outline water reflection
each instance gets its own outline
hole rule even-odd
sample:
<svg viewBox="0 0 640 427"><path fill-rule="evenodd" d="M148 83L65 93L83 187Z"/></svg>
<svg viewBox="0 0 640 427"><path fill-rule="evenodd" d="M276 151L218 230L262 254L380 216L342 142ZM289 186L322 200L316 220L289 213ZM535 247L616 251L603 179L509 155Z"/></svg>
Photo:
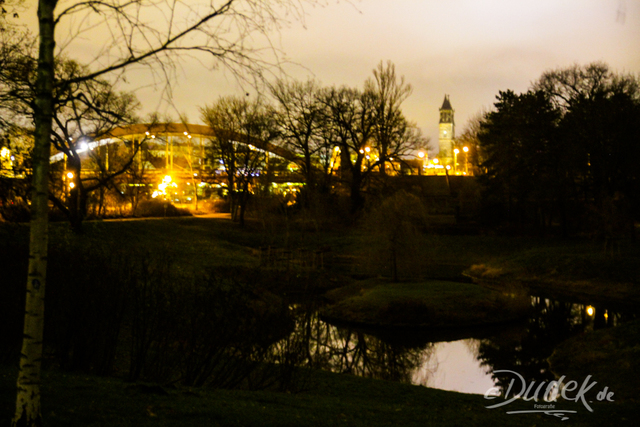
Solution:
<svg viewBox="0 0 640 427"><path fill-rule="evenodd" d="M598 305L591 306L564 302L532 296L531 316L524 322L506 327L466 331L466 339L457 339L447 342L445 336L435 339L425 330L408 333L374 333L353 328L331 325L321 320L315 306L307 304L296 305L292 307L296 314L295 333L279 343L278 351L295 354L295 365L373 378L396 381L470 393L483 393L490 387L507 385L511 378L494 374L500 370L510 370L518 372L528 381L553 380L555 375L549 370L547 359L559 343L584 331L613 326L636 317L636 314L622 314Z"/></svg>
<svg viewBox="0 0 640 427"><path fill-rule="evenodd" d="M478 348L481 341L477 339L465 339L456 341L435 343L431 356L418 370L414 371L412 383L416 385L421 385L441 389L460 392L482 394L488 389L495 385L486 368L481 366L477 360Z"/></svg>
<svg viewBox="0 0 640 427"><path fill-rule="evenodd" d="M478 352L478 359L488 370L497 386L502 388L508 385L512 377L494 374L500 370L509 370L517 372L527 381L549 381L556 378L549 368L548 359L557 345L569 338L586 331L614 326L622 322L635 318L636 314L613 312L600 305L593 306L582 304L576 304L537 297L532 297L532 313L522 330L514 334L510 333L499 334L489 339L482 340Z"/></svg>
<svg viewBox="0 0 640 427"><path fill-rule="evenodd" d="M395 343L390 343L372 335L359 330L334 326L321 320L316 310L310 310L304 306L295 306L294 309L297 313L295 331L288 339L281 342L279 346L285 346L289 349L294 347L300 349L298 365L340 373L350 374L367 377L401 382L412 383L412 373L421 367L430 356L430 348L434 345L429 343L418 346L411 346Z"/></svg>

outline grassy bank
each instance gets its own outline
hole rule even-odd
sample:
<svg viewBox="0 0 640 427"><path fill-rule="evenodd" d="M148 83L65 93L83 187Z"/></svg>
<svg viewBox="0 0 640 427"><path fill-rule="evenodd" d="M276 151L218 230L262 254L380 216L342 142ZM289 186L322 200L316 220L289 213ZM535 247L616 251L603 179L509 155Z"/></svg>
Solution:
<svg viewBox="0 0 640 427"><path fill-rule="evenodd" d="M615 392L614 399L638 401L640 394L640 343L640 319L620 325L615 328L602 329L567 340L559 345L550 359L551 369L555 371L574 378L590 375L605 380L608 387Z"/></svg>
<svg viewBox="0 0 640 427"><path fill-rule="evenodd" d="M506 295L474 284L446 281L431 281L393 283L375 279L352 284L348 287L329 292L326 296L338 300L323 310L323 316L331 320L369 326L439 328L453 328L472 327L499 323L525 316L529 305L529 299L524 295Z"/></svg>
<svg viewBox="0 0 640 427"><path fill-rule="evenodd" d="M519 286L537 295L569 299L586 303L601 302L636 307L640 304L640 245L634 242L628 242L614 253L603 250L602 246L592 241L552 241L491 258L485 262L473 264L464 274L479 282L499 288Z"/></svg>

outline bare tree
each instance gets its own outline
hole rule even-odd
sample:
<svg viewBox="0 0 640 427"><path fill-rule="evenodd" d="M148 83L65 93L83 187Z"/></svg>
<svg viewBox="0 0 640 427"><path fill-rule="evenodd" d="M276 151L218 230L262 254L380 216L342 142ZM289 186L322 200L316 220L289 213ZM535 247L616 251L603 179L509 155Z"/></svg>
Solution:
<svg viewBox="0 0 640 427"><path fill-rule="evenodd" d="M640 91L640 84L635 76L626 74L619 74L612 71L607 64L599 61L583 66L575 64L569 67L544 72L540 78L532 84L532 90L541 91L550 96L554 106L565 110L580 102L587 101L592 101L618 93L628 94L635 97Z"/></svg>
<svg viewBox="0 0 640 427"><path fill-rule="evenodd" d="M373 127L374 99L371 93L364 93L359 90L345 87L337 88L333 87L323 90L322 101L327 108L328 123L333 127L337 145L340 149L340 172L341 178L349 187L352 210L359 210L364 201L361 191L367 173L370 169L367 165L367 145L373 137L374 131Z"/></svg>
<svg viewBox="0 0 640 427"><path fill-rule="evenodd" d="M390 60L385 64L381 61L373 71L374 77L368 79L365 83L365 91L375 94L374 135L380 164L379 168L382 175L386 175L386 164L392 157L401 155L406 149L405 131L410 126L401 110L401 104L412 92L412 86L405 82L404 76L397 78L394 65Z"/></svg>
<svg viewBox="0 0 640 427"><path fill-rule="evenodd" d="M128 171L143 141L135 141L129 156L123 163L108 162L108 146L101 150L92 150L90 144L91 139L99 139L107 135L118 126L130 124L136 121L134 114L140 104L131 93L118 93L107 81L96 79L65 85L64 90L55 94L56 104L52 137L52 143L58 151L64 153L66 160L66 170L73 174L70 183L69 195L65 201L51 193L50 198L54 203L68 218L75 232L80 232L82 223L87 211L87 201L90 193L109 184L116 177ZM73 61L64 61L58 65L57 75L70 81L75 75L86 73L86 69ZM83 156L90 157L98 170L97 174L83 175ZM99 154L104 150L104 157Z"/></svg>
<svg viewBox="0 0 640 427"><path fill-rule="evenodd" d="M54 112L51 139L52 144L64 157L64 173L70 175L66 187L61 196L50 190L49 197L58 208L68 217L74 231L80 232L82 221L86 213L87 198L91 192L106 185L115 177L125 172L129 166L126 162L122 168L109 170L108 166L98 153L105 150L90 150L91 140L101 138L118 126L129 124L135 120L134 112L138 109L139 103L132 94L116 91L112 84L105 80L96 78L69 84L57 88L53 94ZM9 113L4 121L15 127L22 123L31 128L33 124L33 106L35 94L32 87L36 61L31 49L32 43L26 37L20 55L7 54L5 64L0 75L0 86L7 102L3 109ZM59 79L67 81L88 73L88 68L66 58L60 58L56 61L55 72ZM89 176L83 173L83 158L91 157L100 173ZM131 157L136 155L135 149ZM52 180L60 179L52 176Z"/></svg>
<svg viewBox="0 0 640 427"><path fill-rule="evenodd" d="M33 185L30 251L23 343L18 380L16 410L13 425L33 426L42 424L40 404L40 374L48 234L48 186L49 156L55 107L55 93L73 84L95 80L106 75L124 79L126 70L133 65L156 65L161 77L170 77L179 57L190 52L201 52L209 55L215 63L229 66L231 70L246 69L260 74L268 64L246 41L257 33L268 37L268 32L279 24L283 12L300 12L300 2L295 0L265 2L256 0L238 0L191 2L124 0L83 1L59 4L58 0L39 0L37 12L39 34L34 79L32 89L35 95L31 104L35 125L33 159ZM56 56L71 50L75 42L93 35L92 40L105 40L104 45L93 48L94 58L86 61L91 67L85 72L68 79L62 79L56 73ZM61 29L66 25L70 30L66 37L56 40L56 28ZM56 41L60 47L56 53Z"/></svg>
<svg viewBox="0 0 640 427"><path fill-rule="evenodd" d="M126 143L124 149L125 153L122 156L118 151L124 147L116 147L116 161L121 165L125 165L129 163L131 157L135 158L129 165L126 172L122 175L120 179L127 189L124 195L129 201L131 208L131 215L136 215L137 208L139 204L145 197L149 197L147 187L149 180L148 172L152 156L149 149L149 144L147 140L137 141L133 140ZM103 208L104 186L101 190L98 214L102 215L99 211ZM134 156L130 155L136 151L138 153ZM109 152L112 160L114 156Z"/></svg>
<svg viewBox="0 0 640 427"><path fill-rule="evenodd" d="M319 101L318 96L320 89L319 84L312 80L303 83L298 81L286 82L281 80L270 87L271 93L277 104L275 118L278 131L278 137L284 146L302 158L301 164L302 174L308 187L312 189L316 186L316 159L325 146L322 132L324 125L323 105Z"/></svg>
<svg viewBox="0 0 640 427"><path fill-rule="evenodd" d="M196 147L193 142L193 139L191 135L187 133L186 136L186 142L182 147L184 151L184 155L183 157L186 162L186 167L188 168L193 192L194 202L194 208L196 212L198 209L198 187L197 183L201 178L196 179L202 171L201 165L195 163L202 161L204 156L204 148L202 139L200 139L200 147ZM180 121L187 129L189 121L186 114L180 114Z"/></svg>
<svg viewBox="0 0 640 427"><path fill-rule="evenodd" d="M271 116L263 103L259 100L249 100L237 97L221 97L217 102L210 106L201 109L203 121L213 129L212 148L209 153L213 163L221 162L225 168L232 219L237 220L244 226L244 217L250 193L250 187L256 177L265 166L266 156L266 151L258 147L273 138L275 133Z"/></svg>
<svg viewBox="0 0 640 427"><path fill-rule="evenodd" d="M382 115L381 111L396 110L390 105L397 105L396 102L380 101L380 91L375 91L372 83L366 83L364 91L345 87L324 89L321 98L328 115L326 126L331 126L332 135L336 138L336 144L340 149L340 166L341 178L349 187L353 211L360 209L364 201L362 191L370 176L390 161L401 161L401 157L408 154L418 147L425 147L428 142L422 135L416 125L408 121L400 111ZM393 95L392 99L399 99ZM384 109L380 104L385 104Z"/></svg>
<svg viewBox="0 0 640 427"><path fill-rule="evenodd" d="M556 149L551 158L556 160L557 176L553 188L560 191L559 200L563 232L567 233L567 201L582 204L588 220L585 224L594 233L603 237L606 242L634 235L634 222L639 201L638 170L637 166L640 104L640 79L634 74L614 72L606 63L596 62L581 66L577 65L546 71L531 87L544 93L559 112L558 131L562 136L560 144L553 145Z"/></svg>

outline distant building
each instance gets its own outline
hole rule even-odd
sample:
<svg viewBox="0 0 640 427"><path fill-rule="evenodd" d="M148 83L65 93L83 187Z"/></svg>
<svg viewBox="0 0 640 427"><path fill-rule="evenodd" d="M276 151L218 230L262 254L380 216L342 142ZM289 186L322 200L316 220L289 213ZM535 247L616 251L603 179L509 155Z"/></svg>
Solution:
<svg viewBox="0 0 640 427"><path fill-rule="evenodd" d="M449 100L449 95L445 95L443 103L439 110L440 114L439 125L439 152L438 157L442 165L453 165L453 154L455 135L454 111Z"/></svg>

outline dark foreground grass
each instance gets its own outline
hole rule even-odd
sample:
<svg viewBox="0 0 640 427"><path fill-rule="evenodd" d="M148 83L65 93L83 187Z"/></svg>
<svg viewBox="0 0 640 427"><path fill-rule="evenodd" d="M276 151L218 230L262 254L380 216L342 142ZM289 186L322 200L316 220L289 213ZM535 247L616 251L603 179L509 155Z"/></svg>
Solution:
<svg viewBox="0 0 640 427"><path fill-rule="evenodd" d="M210 426L360 426L364 427L387 426L510 426L565 425L577 426L632 425L636 408L632 401L622 404L598 404L593 406L594 412L588 412L580 402L556 403L557 408L578 411L569 415L570 420L563 422L552 416L538 413L507 414L507 410L532 410L534 402L517 402L497 409L486 409L496 400L486 400L483 396L455 393L396 383L321 372L315 374L312 388L306 392L291 394L262 391L253 392L236 390L188 389L127 384L117 379L50 372L45 372L42 390L43 414L46 426ZM5 426L12 415L15 396L15 370L0 367L0 420Z"/></svg>

